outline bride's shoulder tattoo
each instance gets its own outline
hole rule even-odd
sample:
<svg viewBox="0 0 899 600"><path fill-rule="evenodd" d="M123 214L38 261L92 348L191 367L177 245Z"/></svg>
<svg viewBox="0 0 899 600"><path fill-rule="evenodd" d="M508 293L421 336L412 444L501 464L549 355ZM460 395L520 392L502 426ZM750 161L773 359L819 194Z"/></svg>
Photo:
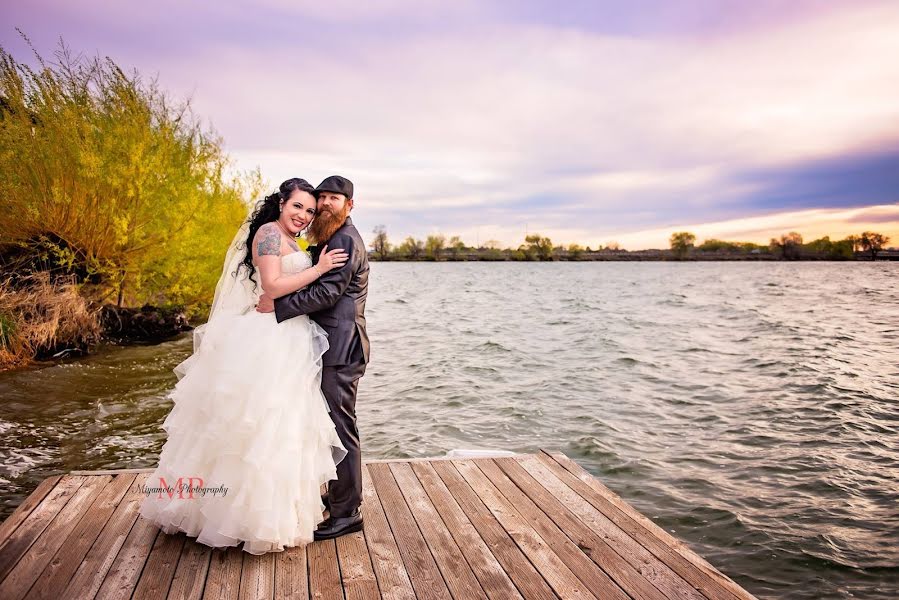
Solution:
<svg viewBox="0 0 899 600"><path fill-rule="evenodd" d="M256 241L257 256L272 255L278 256L281 252L281 235L277 227L274 223L266 223L260 227L255 237Z"/></svg>

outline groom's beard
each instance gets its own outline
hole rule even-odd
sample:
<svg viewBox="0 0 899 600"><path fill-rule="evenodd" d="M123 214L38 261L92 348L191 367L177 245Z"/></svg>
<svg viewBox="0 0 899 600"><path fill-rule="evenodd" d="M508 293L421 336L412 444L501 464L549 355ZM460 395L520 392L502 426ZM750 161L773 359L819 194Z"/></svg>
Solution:
<svg viewBox="0 0 899 600"><path fill-rule="evenodd" d="M313 239L316 244L322 244L328 241L339 228L343 225L350 213L350 207L348 203L344 203L343 211L339 213L335 213L325 209L321 210L315 217L309 227L309 236Z"/></svg>

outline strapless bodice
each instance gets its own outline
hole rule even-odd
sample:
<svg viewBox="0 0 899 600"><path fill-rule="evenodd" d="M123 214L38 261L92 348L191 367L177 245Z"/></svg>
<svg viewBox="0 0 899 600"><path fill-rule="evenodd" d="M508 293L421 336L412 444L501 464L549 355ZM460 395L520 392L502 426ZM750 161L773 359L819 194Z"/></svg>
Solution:
<svg viewBox="0 0 899 600"><path fill-rule="evenodd" d="M306 252L301 250L281 257L282 265L282 273L287 274L293 274L298 273L311 267L312 265L312 261L310 255Z"/></svg>

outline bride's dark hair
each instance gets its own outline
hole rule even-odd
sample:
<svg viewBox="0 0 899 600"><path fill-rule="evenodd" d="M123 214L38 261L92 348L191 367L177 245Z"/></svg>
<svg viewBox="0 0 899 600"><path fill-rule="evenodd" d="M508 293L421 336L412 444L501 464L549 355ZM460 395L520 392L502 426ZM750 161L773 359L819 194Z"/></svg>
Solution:
<svg viewBox="0 0 899 600"><path fill-rule="evenodd" d="M291 178L280 184L279 189L259 202L248 220L249 226L248 236L245 244L246 254L240 266L244 267L248 273L248 278L252 281L255 287L257 283L254 276L256 270L253 264L252 245L254 237L261 226L278 219L280 215L282 201L288 200L295 191L303 191L315 195L314 187L305 180L298 178Z"/></svg>

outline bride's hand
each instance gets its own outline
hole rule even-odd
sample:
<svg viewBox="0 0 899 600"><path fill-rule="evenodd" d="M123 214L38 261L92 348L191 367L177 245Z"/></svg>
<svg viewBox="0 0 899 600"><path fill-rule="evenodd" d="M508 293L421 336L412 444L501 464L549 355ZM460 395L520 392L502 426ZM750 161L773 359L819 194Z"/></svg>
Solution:
<svg viewBox="0 0 899 600"><path fill-rule="evenodd" d="M342 249L335 249L327 252L327 244L322 249L318 262L316 265L322 273L342 267L348 261L348 254Z"/></svg>

